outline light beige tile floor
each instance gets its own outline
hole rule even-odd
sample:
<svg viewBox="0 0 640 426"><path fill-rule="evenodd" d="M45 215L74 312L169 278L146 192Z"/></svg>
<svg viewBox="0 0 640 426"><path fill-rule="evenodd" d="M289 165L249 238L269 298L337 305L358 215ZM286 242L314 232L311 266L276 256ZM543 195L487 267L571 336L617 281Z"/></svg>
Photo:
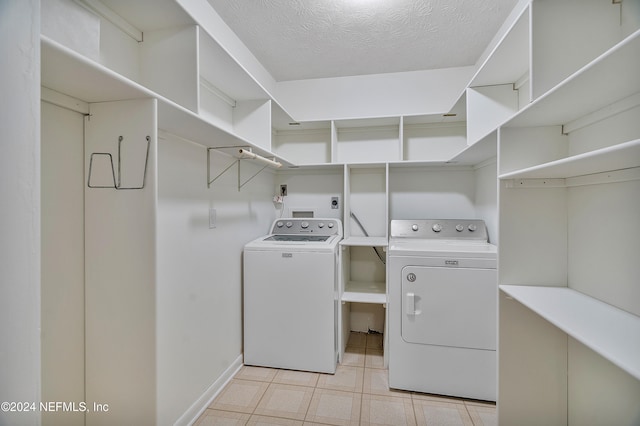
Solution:
<svg viewBox="0 0 640 426"><path fill-rule="evenodd" d="M335 375L256 367L244 366L219 394L197 421L195 426L232 425L364 425L419 426L462 425L484 426L497 425L495 404L479 401L394 390L388 387L388 372L384 367L381 335L352 332L343 361L338 367Z"/></svg>

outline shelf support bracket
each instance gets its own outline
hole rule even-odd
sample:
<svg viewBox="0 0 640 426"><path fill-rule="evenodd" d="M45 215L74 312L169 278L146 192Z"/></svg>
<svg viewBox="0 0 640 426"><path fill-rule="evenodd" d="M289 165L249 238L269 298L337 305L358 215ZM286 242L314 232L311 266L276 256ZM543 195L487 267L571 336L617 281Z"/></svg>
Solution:
<svg viewBox="0 0 640 426"><path fill-rule="evenodd" d="M216 176L212 179L211 178L211 171L210 173L211 167L211 159L210 154L212 149L213 150L216 148L207 148L207 188L210 188L212 183L214 182L230 169L232 167L237 163L239 164L239 159L234 160L234 161L221 172Z"/></svg>
<svg viewBox="0 0 640 426"><path fill-rule="evenodd" d="M269 166L271 164L267 164L243 182L242 183L241 170L241 159L239 158L236 159L212 179L211 176L211 151L213 150L229 148L231 147L225 147L215 148L207 147L207 188L211 188L212 184L223 175L236 164L238 165L237 172L237 181L238 193L241 189L243 187L252 180Z"/></svg>
<svg viewBox="0 0 640 426"><path fill-rule="evenodd" d="M259 174L269 166L267 165L263 166L260 170L247 179L242 183L241 184L240 167L240 160L238 160L238 192L245 185Z"/></svg>

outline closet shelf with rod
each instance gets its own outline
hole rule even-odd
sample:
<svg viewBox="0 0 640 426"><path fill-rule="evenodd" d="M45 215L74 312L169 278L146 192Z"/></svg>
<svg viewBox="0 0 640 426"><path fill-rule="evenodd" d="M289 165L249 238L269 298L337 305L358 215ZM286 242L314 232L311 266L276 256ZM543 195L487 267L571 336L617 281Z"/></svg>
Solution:
<svg viewBox="0 0 640 426"><path fill-rule="evenodd" d="M278 162L275 158L271 159L267 158L253 152L250 147L239 147L232 146L228 147L207 147L207 187L210 188L213 183L235 165L237 164L237 173L238 191L249 182L268 167L278 168L282 167L282 163ZM223 150L221 149L237 149L237 156L234 155L234 161L225 168L218 174L215 177L211 178L211 151ZM243 182L241 178L241 160L254 160L264 165L263 167Z"/></svg>

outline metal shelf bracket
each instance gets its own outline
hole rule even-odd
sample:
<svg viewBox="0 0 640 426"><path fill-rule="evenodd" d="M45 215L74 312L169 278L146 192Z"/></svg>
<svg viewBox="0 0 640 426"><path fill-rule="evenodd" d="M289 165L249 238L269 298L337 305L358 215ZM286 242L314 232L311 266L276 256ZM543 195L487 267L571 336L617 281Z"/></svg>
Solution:
<svg viewBox="0 0 640 426"><path fill-rule="evenodd" d="M238 191L258 175L265 169L272 164L266 164L259 170L243 182L241 176L241 163L242 157L233 159L235 160L225 168L218 174L215 177L211 178L211 151L220 149L239 148L237 147L215 147L217 148L207 147L207 188L210 188L213 183L235 165L237 164L237 179ZM248 159L260 159L265 160L270 163L277 164L275 167L279 167L281 163L276 163L275 161L269 160L252 153L249 149L249 151L240 147L239 152L241 156L249 154Z"/></svg>

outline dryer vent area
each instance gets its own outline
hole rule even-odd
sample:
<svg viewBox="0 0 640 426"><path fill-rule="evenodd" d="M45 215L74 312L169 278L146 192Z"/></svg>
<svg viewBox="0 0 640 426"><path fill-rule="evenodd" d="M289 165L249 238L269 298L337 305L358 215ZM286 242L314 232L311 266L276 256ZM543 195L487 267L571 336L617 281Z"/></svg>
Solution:
<svg viewBox="0 0 640 426"><path fill-rule="evenodd" d="M343 365L356 355L360 356L369 355L373 356L380 365L374 368L387 368L387 362L384 356L385 347L386 315L386 310L383 304L375 303L343 302L341 312L342 316L341 321L341 325L342 349L339 363Z"/></svg>
<svg viewBox="0 0 640 426"><path fill-rule="evenodd" d="M372 333L353 331L349 335L346 348L340 365L381 369L386 369L384 362L383 335L379 333L371 332Z"/></svg>
<svg viewBox="0 0 640 426"><path fill-rule="evenodd" d="M349 344L354 334L358 334L371 335L372 337L376 336L381 339L385 328L385 309L382 304L360 303L355 303L350 303L349 315L350 319L349 324L351 333L347 344Z"/></svg>

